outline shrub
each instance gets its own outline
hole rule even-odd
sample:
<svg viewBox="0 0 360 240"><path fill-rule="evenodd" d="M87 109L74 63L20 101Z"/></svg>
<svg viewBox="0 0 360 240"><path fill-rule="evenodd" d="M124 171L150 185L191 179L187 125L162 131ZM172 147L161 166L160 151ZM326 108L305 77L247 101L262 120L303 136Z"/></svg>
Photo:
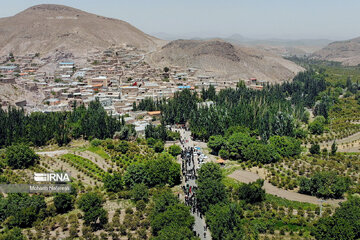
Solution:
<svg viewBox="0 0 360 240"><path fill-rule="evenodd" d="M239 199L244 200L248 203L252 203L259 202L263 201L265 198L265 190L262 189L264 182L264 180L260 179L259 179L254 182L247 184L243 184L238 187L237 192Z"/></svg>
<svg viewBox="0 0 360 240"><path fill-rule="evenodd" d="M92 146L96 147L101 145L102 141L96 138L94 139L90 142Z"/></svg>
<svg viewBox="0 0 360 240"><path fill-rule="evenodd" d="M8 165L12 168L17 169L22 169L27 168L33 165L39 160L39 156L35 154L35 152L26 145L24 144L17 144L11 146L6 149L5 153L6 155L5 160Z"/></svg>
<svg viewBox="0 0 360 240"><path fill-rule="evenodd" d="M173 145L169 147L169 152L171 155L175 157L179 155L180 153L181 155L181 151L182 151L180 146L177 145Z"/></svg>

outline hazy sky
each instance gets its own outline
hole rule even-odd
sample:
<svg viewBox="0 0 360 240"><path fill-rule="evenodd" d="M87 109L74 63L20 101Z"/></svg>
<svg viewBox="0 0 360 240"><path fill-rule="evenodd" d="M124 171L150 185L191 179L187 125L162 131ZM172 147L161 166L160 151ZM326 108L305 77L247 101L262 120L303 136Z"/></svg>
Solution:
<svg viewBox="0 0 360 240"><path fill-rule="evenodd" d="M172 34L197 36L202 37L217 36L222 37L234 34L240 34L247 37L296 39L303 38L326 38L334 40L347 39L360 36L360 0L354 0L87 0L49 0L45 1L33 0L1 0L0 17L11 16L33 5L44 3L53 3L66 5L97 14L120 19L128 22L147 33L157 33L162 32Z"/></svg>

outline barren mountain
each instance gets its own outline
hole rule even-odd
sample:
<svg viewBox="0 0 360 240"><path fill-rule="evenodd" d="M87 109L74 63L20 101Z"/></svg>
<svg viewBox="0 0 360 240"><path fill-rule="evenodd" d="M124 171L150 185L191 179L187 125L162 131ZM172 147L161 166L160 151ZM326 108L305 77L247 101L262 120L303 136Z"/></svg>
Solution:
<svg viewBox="0 0 360 240"><path fill-rule="evenodd" d="M251 77L255 77L262 80L266 80L272 82L277 82L292 79L297 72L304 70L294 63L284 59L274 54L253 48L243 47L239 47L227 42L219 40L210 40L206 41L198 40L177 40L169 43L162 47L158 52L154 52L149 58L150 63L157 63L163 66L167 66L172 65L198 68L210 72L214 75L223 77L230 80L247 79Z"/></svg>
<svg viewBox="0 0 360 240"><path fill-rule="evenodd" d="M316 59L332 61L340 62L344 65L354 66L360 64L360 37L358 38L357 38L345 41L340 41L331 43L327 46L320 50L316 52L312 55L312 58Z"/></svg>
<svg viewBox="0 0 360 240"><path fill-rule="evenodd" d="M120 20L100 16L62 5L43 4L31 7L19 13L14 16L0 19L0 55L12 53L17 54L32 53L39 52L46 55L55 51L60 50L72 53L77 56L85 55L89 50L104 49L113 46L119 46L124 44L128 44L139 48L150 49L155 48L159 40L142 32L128 23Z"/></svg>

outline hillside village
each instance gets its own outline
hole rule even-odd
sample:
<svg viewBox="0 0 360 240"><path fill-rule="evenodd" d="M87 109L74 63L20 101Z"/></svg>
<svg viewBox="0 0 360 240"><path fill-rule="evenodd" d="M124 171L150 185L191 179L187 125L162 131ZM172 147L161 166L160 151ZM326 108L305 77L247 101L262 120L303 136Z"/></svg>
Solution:
<svg viewBox="0 0 360 240"><path fill-rule="evenodd" d="M163 69L151 67L145 60L146 52L129 46L90 53L85 61L78 61L73 59L71 54L58 53L55 57L42 58L39 54L27 54L23 56L15 56L11 54L1 57L0 74L0 85L10 84L38 94L39 98L43 95L43 99L39 99L39 104L28 103L25 96L13 103L0 98L0 102L3 108L13 104L24 108L27 113L42 111L41 112L70 111L76 102L77 107L81 104L87 105L97 97L109 115L118 116L124 116L127 123L134 124L139 132L144 131L145 127L160 112L133 112L133 102L137 103L146 98L160 99L172 97L176 91L187 89L198 92L205 88L206 90L211 84L218 91L225 88L236 86L237 81L230 81L216 77L210 72L205 73L197 68L183 68L176 66L170 66ZM244 81L249 88L261 89L266 81L258 81L255 77Z"/></svg>

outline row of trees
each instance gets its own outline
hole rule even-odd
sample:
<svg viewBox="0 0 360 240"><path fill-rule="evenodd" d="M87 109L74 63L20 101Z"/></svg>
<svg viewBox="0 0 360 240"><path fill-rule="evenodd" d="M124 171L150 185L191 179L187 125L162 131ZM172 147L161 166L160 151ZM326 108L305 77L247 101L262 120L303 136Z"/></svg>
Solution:
<svg viewBox="0 0 360 240"><path fill-rule="evenodd" d="M108 116L100 102L97 100L90 103L88 109L83 105L74 108L72 112L61 112L47 113L35 112L28 115L21 109L20 110L9 107L7 111L0 109L0 147L12 145L15 142L30 143L36 146L41 146L47 144L49 140L54 140L57 144L62 145L66 144L72 139L76 139L82 137L86 139L97 138L101 139L112 138L115 132L121 132L121 138L126 138L134 132L128 131L123 131L126 127L123 119L118 119Z"/></svg>
<svg viewBox="0 0 360 240"><path fill-rule="evenodd" d="M268 163L275 162L281 158L279 157L291 157L298 156L301 151L301 142L291 137L281 136L277 136L277 135L270 137L268 143L264 143L251 136L246 131L238 132L239 129L235 129L231 135L227 137L228 134L225 134L225 138L219 135L209 137L208 147L211 148L214 154L220 154L221 157L225 159L231 159L235 160L248 161L248 160L260 163ZM228 130L234 129L232 127Z"/></svg>
<svg viewBox="0 0 360 240"><path fill-rule="evenodd" d="M282 84L270 85L265 86L262 91L249 90L241 81L238 85L236 89L227 89L221 90L217 95L212 88L202 91L201 98L196 94L187 89L176 93L173 99L153 101L150 97L140 102L136 109L139 110L162 110L162 119L165 124L184 123L190 123L190 128L194 137L202 140L206 140L213 135L223 135L229 127L239 125L247 127L256 132L266 141L273 135L298 137L303 135L301 131L298 131L299 127L298 121L308 122L309 114L304 107L314 107L316 99L320 92L324 91L326 87L324 76L313 71L308 71L303 73L299 73L292 82L287 82ZM215 103L210 106L201 104L201 102L210 99Z"/></svg>

